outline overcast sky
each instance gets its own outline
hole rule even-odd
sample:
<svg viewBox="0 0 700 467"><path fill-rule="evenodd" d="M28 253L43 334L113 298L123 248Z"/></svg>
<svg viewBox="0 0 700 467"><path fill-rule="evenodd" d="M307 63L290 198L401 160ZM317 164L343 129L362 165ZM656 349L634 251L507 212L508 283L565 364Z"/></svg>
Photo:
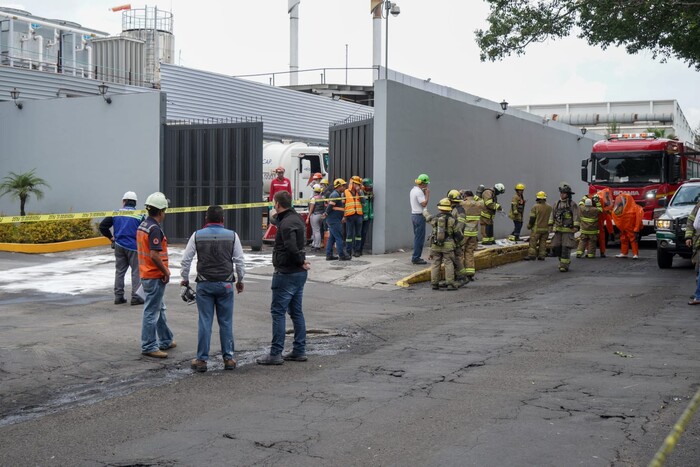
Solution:
<svg viewBox="0 0 700 467"><path fill-rule="evenodd" d="M700 124L700 74L675 59L663 64L652 59L649 53L629 55L622 49L601 50L587 45L583 40L572 38L530 46L525 56L509 58L498 63L481 63L473 31L485 25L488 8L483 0L397 0L402 14L389 19L389 68L499 102L504 99L514 105L635 100L677 100L690 124L696 130ZM166 0L149 4L174 13L175 63L194 68L232 75L286 71L289 65L289 18L286 0ZM372 23L369 0L300 0L299 69L345 67L347 43L349 67L370 67L372 63ZM27 0L22 2L0 2L4 6L23 9L37 16L75 21L86 27L116 34L121 31L121 13L113 13L108 10L129 0ZM370 72L349 73L350 84L370 84ZM345 71L327 73L326 82L345 83ZM319 82L320 72L313 71L301 76L299 83ZM287 76L280 76L275 81L286 85ZM131 2L133 8L142 8L145 4ZM269 83L267 76L257 80Z"/></svg>

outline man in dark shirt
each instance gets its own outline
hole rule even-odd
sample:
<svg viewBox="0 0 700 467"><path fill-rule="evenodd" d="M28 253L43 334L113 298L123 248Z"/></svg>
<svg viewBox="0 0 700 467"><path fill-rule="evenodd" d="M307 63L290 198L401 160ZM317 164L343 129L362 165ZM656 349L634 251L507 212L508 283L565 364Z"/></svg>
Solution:
<svg viewBox="0 0 700 467"><path fill-rule="evenodd" d="M310 265L305 258L304 247L306 240L306 228L304 220L291 206L292 200L289 192L277 192L273 198L274 208L277 213L277 230L273 252L273 265L275 269L271 285L272 293L271 313L272 317L272 339L270 353L255 360L260 365L280 365L287 361L306 361L306 329L302 306L303 291ZM286 328L285 317L287 311L293 321L294 333L293 350L283 355Z"/></svg>

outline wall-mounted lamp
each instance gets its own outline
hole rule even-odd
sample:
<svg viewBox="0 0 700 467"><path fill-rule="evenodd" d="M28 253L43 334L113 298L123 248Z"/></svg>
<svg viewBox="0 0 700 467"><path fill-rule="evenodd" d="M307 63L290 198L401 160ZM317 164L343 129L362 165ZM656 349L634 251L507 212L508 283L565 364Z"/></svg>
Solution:
<svg viewBox="0 0 700 467"><path fill-rule="evenodd" d="M99 85L98 86L98 91L99 93L108 104L112 104L112 100L111 97L105 96L109 88L104 82Z"/></svg>
<svg viewBox="0 0 700 467"><path fill-rule="evenodd" d="M21 102L17 102L18 97L19 99L20 91L16 89L18 88L14 88L10 91L10 95L15 104L18 109L23 109L23 105Z"/></svg>
<svg viewBox="0 0 700 467"><path fill-rule="evenodd" d="M499 114L497 114L497 119L501 119L499 118L504 115L508 107L508 102L504 100L500 103L501 109L502 107L503 112Z"/></svg>
<svg viewBox="0 0 700 467"><path fill-rule="evenodd" d="M582 136L581 136L577 138L577 141L580 141L582 139L583 135L585 135L587 133L587 129L585 127L580 129Z"/></svg>

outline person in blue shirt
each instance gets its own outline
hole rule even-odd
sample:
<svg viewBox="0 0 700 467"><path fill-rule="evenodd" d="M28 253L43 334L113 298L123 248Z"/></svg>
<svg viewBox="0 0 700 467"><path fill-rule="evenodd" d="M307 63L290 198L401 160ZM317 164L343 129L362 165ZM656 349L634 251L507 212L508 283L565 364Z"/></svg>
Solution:
<svg viewBox="0 0 700 467"><path fill-rule="evenodd" d="M127 214L125 215L104 218L99 225L100 233L111 241L115 256L115 273L114 292L115 298L114 303L118 305L126 303L124 287L124 278L127 271L131 267L131 280L132 290L130 305L140 305L144 303L143 299L136 294L140 284L138 257L136 242L136 232L143 219L143 215ZM119 211L135 211L138 196L132 191L127 191L122 198L122 207Z"/></svg>

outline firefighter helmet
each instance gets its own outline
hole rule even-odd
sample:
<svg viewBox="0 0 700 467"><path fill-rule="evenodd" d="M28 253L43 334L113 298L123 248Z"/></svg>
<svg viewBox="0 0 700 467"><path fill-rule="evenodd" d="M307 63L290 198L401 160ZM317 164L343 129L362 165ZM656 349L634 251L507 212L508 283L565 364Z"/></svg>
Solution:
<svg viewBox="0 0 700 467"><path fill-rule="evenodd" d="M545 192L543 191L539 191L536 195L536 199L539 200L546 200L547 198L547 196Z"/></svg>
<svg viewBox="0 0 700 467"><path fill-rule="evenodd" d="M559 187L559 192L562 193L574 194L569 184L565 182L562 182Z"/></svg>
<svg viewBox="0 0 700 467"><path fill-rule="evenodd" d="M452 203L451 203L449 198L444 198L439 201L437 205L439 210L441 211L450 212L452 209Z"/></svg>
<svg viewBox="0 0 700 467"><path fill-rule="evenodd" d="M521 183L517 183L515 186L515 190L525 190L525 185Z"/></svg>
<svg viewBox="0 0 700 467"><path fill-rule="evenodd" d="M448 192L447 197L452 203L458 203L462 201L462 197L459 191L455 189L453 189Z"/></svg>
<svg viewBox="0 0 700 467"><path fill-rule="evenodd" d="M496 183L494 186L494 190L499 194L501 194L505 192L505 186L501 183Z"/></svg>

